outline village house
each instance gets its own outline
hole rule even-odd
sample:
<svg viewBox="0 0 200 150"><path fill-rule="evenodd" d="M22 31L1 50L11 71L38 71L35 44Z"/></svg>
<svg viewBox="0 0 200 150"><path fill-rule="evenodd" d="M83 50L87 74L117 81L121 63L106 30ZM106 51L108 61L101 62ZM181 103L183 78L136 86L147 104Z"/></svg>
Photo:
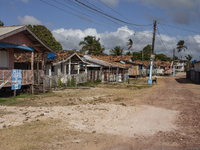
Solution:
<svg viewBox="0 0 200 150"><path fill-rule="evenodd" d="M42 56L42 64L40 68L37 70L42 69L39 71L43 72L44 62L44 57L45 53L49 53L49 52L53 53L55 51L48 46L39 39L26 25L21 25L17 26L6 26L0 27L0 82L1 86L3 83L4 87L11 87L12 75L12 69L20 69L15 66L14 65L14 54L17 53L29 53L29 56L31 64L29 68L25 70L22 70L20 74L22 75L20 84L23 86L31 86L32 92L33 93L34 93L34 89L33 87L35 83L34 82L34 72L33 74L34 66L34 54L39 54L39 52ZM18 85L18 83L15 84Z"/></svg>
<svg viewBox="0 0 200 150"><path fill-rule="evenodd" d="M111 56L99 56L85 55L79 54L85 61L89 63L89 65L87 65L87 69L88 79L95 81L96 79L100 79L103 82L118 82L127 81L128 79L128 69L126 65L126 64L121 63L112 61L109 57Z"/></svg>
<svg viewBox="0 0 200 150"><path fill-rule="evenodd" d="M85 66L86 64L75 51L71 50L62 50L57 51L54 51L54 54L50 53L47 55L45 55L44 66L45 81L46 85L52 84L51 85L51 86L54 84L58 84L59 77L63 84L67 84L67 81L71 80L73 77L76 81L76 84L87 82L87 77L85 71L81 70L80 72L80 66L84 64ZM15 54L15 66L16 66L21 69L26 69L30 68L30 60L28 54ZM40 54L36 54L34 58L35 62L34 66L34 70L37 70L38 67L39 69L42 63L42 58ZM42 81L39 79L35 78L35 82L41 83L40 82Z"/></svg>

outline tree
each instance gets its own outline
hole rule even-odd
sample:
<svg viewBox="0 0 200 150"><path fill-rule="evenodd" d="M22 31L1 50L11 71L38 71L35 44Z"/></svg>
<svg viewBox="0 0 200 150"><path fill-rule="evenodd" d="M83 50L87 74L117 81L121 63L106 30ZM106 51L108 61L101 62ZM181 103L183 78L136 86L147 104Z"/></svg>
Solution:
<svg viewBox="0 0 200 150"><path fill-rule="evenodd" d="M4 24L0 19L0 26L4 26Z"/></svg>
<svg viewBox="0 0 200 150"><path fill-rule="evenodd" d="M180 52L180 57L182 58L181 54L182 50L186 51L184 50L187 49L187 46L184 45L184 40L180 40L177 44L177 50L179 54Z"/></svg>
<svg viewBox="0 0 200 150"><path fill-rule="evenodd" d="M51 31L48 30L45 26L41 25L32 25L34 26L28 25L28 27L34 34L40 38L40 40L41 40L50 47L55 50L61 50L63 49L61 44L58 42L56 40L53 36L51 32Z"/></svg>
<svg viewBox="0 0 200 150"><path fill-rule="evenodd" d="M170 61L171 63L172 59L173 58L168 57L164 54L156 54L155 57L156 60L166 61Z"/></svg>
<svg viewBox="0 0 200 150"><path fill-rule="evenodd" d="M132 55L130 51L126 52L127 57L128 56L131 56Z"/></svg>
<svg viewBox="0 0 200 150"><path fill-rule="evenodd" d="M93 52L91 53L96 56L105 55L104 52L105 48L101 46L100 42L98 40L95 44L95 48Z"/></svg>
<svg viewBox="0 0 200 150"><path fill-rule="evenodd" d="M134 52L132 53L134 61L135 60L141 61L142 59L142 51L138 52Z"/></svg>
<svg viewBox="0 0 200 150"><path fill-rule="evenodd" d="M148 45L144 47L143 50L143 59L146 61L150 61L150 58L152 50L152 46L150 45Z"/></svg>
<svg viewBox="0 0 200 150"><path fill-rule="evenodd" d="M88 51L88 54L95 55L103 55L103 51L106 49L103 47L101 47L100 41L99 43L100 38L96 39L96 37L94 36L88 36L84 38L84 41L82 41L78 44L80 45L78 46L83 45L82 49L81 50L80 49L81 53L86 53L84 52Z"/></svg>
<svg viewBox="0 0 200 150"><path fill-rule="evenodd" d="M110 51L110 55L115 56L119 56L123 54L123 48L122 48L119 46L115 46L113 50L112 48Z"/></svg>
<svg viewBox="0 0 200 150"><path fill-rule="evenodd" d="M192 64L191 65L191 61L193 57L194 56L187 54L189 55L184 57L188 60L187 61L188 69L190 69L190 68Z"/></svg>
<svg viewBox="0 0 200 150"><path fill-rule="evenodd" d="M128 50L132 48L133 44L133 41L130 39L129 38L127 45L128 46L129 46Z"/></svg>

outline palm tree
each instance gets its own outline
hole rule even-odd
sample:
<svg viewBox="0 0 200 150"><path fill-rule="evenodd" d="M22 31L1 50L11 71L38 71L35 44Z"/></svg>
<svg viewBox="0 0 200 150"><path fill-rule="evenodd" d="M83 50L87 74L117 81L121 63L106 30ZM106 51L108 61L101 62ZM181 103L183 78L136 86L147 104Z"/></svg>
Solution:
<svg viewBox="0 0 200 150"><path fill-rule="evenodd" d="M181 54L182 50L186 51L184 50L187 49L187 46L184 45L184 40L180 40L177 45L177 50L179 54L180 52L180 58L182 58Z"/></svg>
<svg viewBox="0 0 200 150"><path fill-rule="evenodd" d="M112 48L110 51L110 55L117 56L119 56L123 54L123 48L122 48L119 46L115 46L113 50Z"/></svg>
<svg viewBox="0 0 200 150"><path fill-rule="evenodd" d="M193 59L192 55L187 54L189 55L187 56L185 56L187 60L188 68L189 69L190 69L191 63L192 57Z"/></svg>
<svg viewBox="0 0 200 150"><path fill-rule="evenodd" d="M95 47L96 48L92 51L92 55L94 55L99 56L104 55L104 50L105 50L104 46L102 47L100 43L101 42L96 42Z"/></svg>
<svg viewBox="0 0 200 150"><path fill-rule="evenodd" d="M84 38L84 41L82 41L78 44L80 45L78 46L83 45L82 49L79 51L83 53L83 52L88 51L88 54L92 54L94 49L96 48L96 43L100 40L98 39L97 41L95 36L88 36Z"/></svg>
<svg viewBox="0 0 200 150"><path fill-rule="evenodd" d="M129 38L127 45L128 46L129 46L128 50L132 48L133 44L133 41L130 39Z"/></svg>

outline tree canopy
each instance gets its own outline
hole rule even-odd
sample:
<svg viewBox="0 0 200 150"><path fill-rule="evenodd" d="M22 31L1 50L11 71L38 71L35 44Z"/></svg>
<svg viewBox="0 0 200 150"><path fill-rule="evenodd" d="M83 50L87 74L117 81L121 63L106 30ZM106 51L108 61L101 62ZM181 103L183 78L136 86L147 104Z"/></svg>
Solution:
<svg viewBox="0 0 200 150"><path fill-rule="evenodd" d="M56 40L53 36L51 32L51 31L48 30L45 26L41 25L32 25L34 26L28 25L29 29L34 33L46 44L54 50L61 50L63 49L61 44L58 42Z"/></svg>
<svg viewBox="0 0 200 150"><path fill-rule="evenodd" d="M110 55L115 56L119 56L123 55L123 48L122 48L119 46L115 46L113 50L112 48L110 51Z"/></svg>
<svg viewBox="0 0 200 150"><path fill-rule="evenodd" d="M127 45L128 47L129 45L128 50L132 48L133 44L133 43L132 39L129 39Z"/></svg>
<svg viewBox="0 0 200 150"><path fill-rule="evenodd" d="M181 53L184 49L184 52L187 48L188 47L183 44L185 43L184 40L180 40L177 44L177 50L179 54L180 52L180 58L182 58Z"/></svg>
<svg viewBox="0 0 200 150"><path fill-rule="evenodd" d="M81 48L80 53L86 53L84 52L88 51L88 54L95 55L105 55L104 52L105 48L101 46L100 41L99 43L100 38L96 39L96 37L94 36L88 36L84 38L84 41L82 41L78 44L80 45L78 46L83 45L82 50Z"/></svg>
<svg viewBox="0 0 200 150"><path fill-rule="evenodd" d="M133 55L134 60L142 61L142 51L143 53L143 60L146 61L150 61L151 49L151 45L147 45L143 48L144 49L138 52L136 52L130 53L129 51L125 54L128 55ZM156 60L167 61L172 61L172 58L168 57L164 54L155 54L155 58ZM177 59L177 58L175 55L176 59Z"/></svg>
<svg viewBox="0 0 200 150"><path fill-rule="evenodd" d="M0 26L4 26L4 24L0 19Z"/></svg>

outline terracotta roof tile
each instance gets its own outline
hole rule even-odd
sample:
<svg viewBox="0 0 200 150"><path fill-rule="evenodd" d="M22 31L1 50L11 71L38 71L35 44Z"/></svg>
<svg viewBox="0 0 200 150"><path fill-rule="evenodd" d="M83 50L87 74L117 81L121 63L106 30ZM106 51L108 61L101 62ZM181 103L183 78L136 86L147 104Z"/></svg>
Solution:
<svg viewBox="0 0 200 150"><path fill-rule="evenodd" d="M56 53L54 60L48 59L47 58L48 54L46 54L44 55L45 61L45 62L49 62L53 61L56 62L60 61L64 59L66 59L74 53L76 51L70 50L65 50L63 51L55 51L55 55ZM31 53L14 53L15 64L16 63L24 63L31 62ZM34 53L34 61L36 62L40 61L38 62L42 62L42 54L40 53Z"/></svg>

